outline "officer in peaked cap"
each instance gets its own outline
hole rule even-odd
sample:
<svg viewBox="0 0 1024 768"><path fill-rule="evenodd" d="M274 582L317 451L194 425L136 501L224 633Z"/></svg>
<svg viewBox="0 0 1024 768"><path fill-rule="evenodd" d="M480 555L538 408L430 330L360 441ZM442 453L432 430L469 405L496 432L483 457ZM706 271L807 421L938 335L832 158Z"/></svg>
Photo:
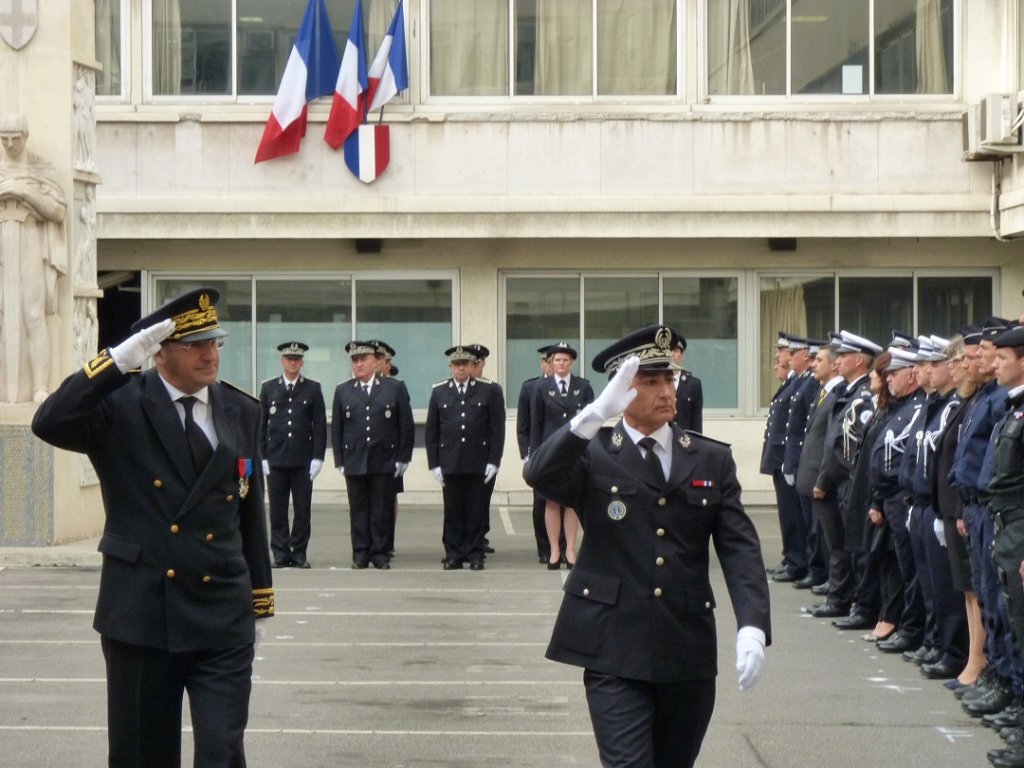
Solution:
<svg viewBox="0 0 1024 768"><path fill-rule="evenodd" d="M572 368L577 358L577 351L565 341L550 345L548 354L553 374L533 389L531 407L530 453L594 399L593 388L588 380L572 374ZM575 562L578 521L575 510L568 508L562 510L559 504L549 499L545 503L544 519L549 545L548 569L557 570L563 559L569 567ZM565 551L558 549L564 533Z"/></svg>
<svg viewBox="0 0 1024 768"><path fill-rule="evenodd" d="M525 461L529 453L530 443L531 415L530 409L534 388L552 373L548 352L551 345L544 345L537 349L539 369L539 375L527 378L522 382L517 403L517 441L521 459ZM534 490L533 499L532 520L539 563L548 563L550 552L544 518L546 501Z"/></svg>
<svg viewBox="0 0 1024 768"><path fill-rule="evenodd" d="M411 398L407 387L403 381L397 377L399 370L393 363L393 359L397 354L396 350L385 341L375 339L365 342L374 349L374 356L377 372L380 376L393 379L399 383L404 393L405 400L411 403ZM397 501L398 494L404 491L404 475L397 477L392 489L393 495L391 518L388 525L387 546L388 558L393 557L395 553L395 535L398 510Z"/></svg>
<svg viewBox="0 0 1024 768"><path fill-rule="evenodd" d="M244 733L248 716L255 640L262 634L262 619L275 611L259 462L260 407L253 397L217 380L223 331L218 320L215 289L201 288L179 296L134 324L132 336L86 363L41 404L31 426L37 436L56 447L89 455L99 479L105 511L104 532L97 547L104 557L93 627L99 632L106 666L109 764L177 766L180 757L182 696L187 692L192 715L195 765L244 765ZM154 367L137 376L126 375L153 355Z"/></svg>
<svg viewBox="0 0 1024 768"><path fill-rule="evenodd" d="M457 345L446 350L451 376L434 385L430 395L425 432L425 444L429 469L442 487L444 506L444 529L442 539L445 551L442 563L445 570L461 569L467 562L472 570L482 570L484 566L490 490L499 467L504 447L505 431L505 412L503 399L497 385L476 379L471 373L480 353L470 345Z"/></svg>
<svg viewBox="0 0 1024 768"><path fill-rule="evenodd" d="M471 374L480 384L489 386L490 395L493 401L492 406L499 409L504 413L505 409L504 393L499 383L484 377L484 369L491 350L482 344L474 343L467 346L474 354L475 360L471 365ZM495 553L488 538L491 527L490 522L490 516L491 500L496 482L496 475L493 475L487 485L486 521L484 539L484 551L489 554Z"/></svg>
<svg viewBox="0 0 1024 768"><path fill-rule="evenodd" d="M281 355L282 374L262 382L259 398L262 406L261 443L264 470L270 504L271 548L275 567L309 568L307 549L311 533L311 500L314 480L322 468L326 450L326 410L320 383L300 375L309 346L302 341L287 341L276 346ZM293 520L289 526L289 498L292 504Z"/></svg>
<svg viewBox="0 0 1024 768"><path fill-rule="evenodd" d="M335 466L345 478L349 508L353 568L362 569L371 564L378 569L390 569L397 483L408 468L412 455L414 435L414 423L408 392L401 380L382 376L377 371L376 355L379 348L367 341L353 340L344 347L351 359L353 376L336 387L333 399L331 433Z"/></svg>
<svg viewBox="0 0 1024 768"><path fill-rule="evenodd" d="M546 656L553 660L582 667L593 727L602 765L651 765L693 766L713 711L718 655L708 568L708 542L713 539L737 618L737 666L741 691L751 687L762 674L765 646L770 640L769 595L757 533L741 503L735 464L728 446L675 426L672 347L676 334L669 326L653 325L619 340L597 355L593 367L611 378L600 396L533 450L524 470L525 480L546 497L578 511L586 531L577 563L565 582L563 598ZM618 419L613 427L602 426L611 418Z"/></svg>
<svg viewBox="0 0 1024 768"><path fill-rule="evenodd" d="M381 340L373 339L366 342L369 345L374 348L374 352L377 363L377 370L383 376L396 376L399 370L393 364L392 359L397 353L395 349L389 344Z"/></svg>
<svg viewBox="0 0 1024 768"><path fill-rule="evenodd" d="M703 432L703 393L701 380L688 370L684 369L682 365L688 343L683 335L677 333L677 340L672 349L673 362L678 367L674 377L676 392L676 412L675 423L684 429L688 429L698 432Z"/></svg>
<svg viewBox="0 0 1024 768"><path fill-rule="evenodd" d="M916 342L913 336L903 330L892 329L892 338L888 345L889 349L894 348L907 349L915 346Z"/></svg>

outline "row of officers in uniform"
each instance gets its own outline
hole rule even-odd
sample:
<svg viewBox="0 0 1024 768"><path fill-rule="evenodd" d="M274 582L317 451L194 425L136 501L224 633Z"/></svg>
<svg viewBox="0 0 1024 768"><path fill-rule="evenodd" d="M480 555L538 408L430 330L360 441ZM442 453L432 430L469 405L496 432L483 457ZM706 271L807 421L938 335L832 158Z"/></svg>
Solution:
<svg viewBox="0 0 1024 768"><path fill-rule="evenodd" d="M389 568L393 553L398 494L403 488L403 476L412 459L415 430L407 385L396 376L395 349L382 340L353 341L345 347L351 359L352 377L335 387L330 433L335 465L344 478L349 502L353 568ZM506 414L502 387L482 375L489 350L481 344L463 344L445 350L450 376L432 385L424 434L428 468L443 490L443 568L482 570L490 548L488 540L490 500L504 449ZM276 567L310 568L307 551L311 533L310 513L313 483L325 460L328 429L325 403L320 384L300 373L308 345L297 340L280 343L282 375L263 382L259 397L263 411L261 445L270 509L272 555ZM523 381L518 403L517 434L522 459L595 398L589 381L572 373L578 352L565 341L539 348L541 375ZM575 562L576 512L536 496L533 517L538 560L554 568ZM701 431L703 399L700 380L683 369L676 374L677 421L683 428ZM681 361L687 344L681 336L673 357Z"/></svg>
<svg viewBox="0 0 1024 768"><path fill-rule="evenodd" d="M781 562L770 570L773 580L824 596L824 601L805 610L843 630L868 630L863 639L920 667L922 677L939 680L960 700L965 713L1000 731L1008 746L988 753L995 766L1024 766L1024 413L1024 326L992 316L982 323L961 327L951 339L894 332L886 348L845 329L820 341L779 332L775 370L781 382L769 409L760 470L773 476L783 548Z"/></svg>

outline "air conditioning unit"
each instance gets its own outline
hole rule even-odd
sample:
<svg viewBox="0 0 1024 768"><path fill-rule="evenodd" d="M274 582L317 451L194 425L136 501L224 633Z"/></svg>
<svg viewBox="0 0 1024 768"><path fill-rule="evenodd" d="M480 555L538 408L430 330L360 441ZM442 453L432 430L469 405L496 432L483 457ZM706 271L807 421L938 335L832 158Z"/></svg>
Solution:
<svg viewBox="0 0 1024 768"><path fill-rule="evenodd" d="M981 104L969 104L961 117L962 129L962 160L971 162L976 161L989 161L1000 160L1006 157L1006 153L994 151L990 145L982 146L981 127Z"/></svg>
<svg viewBox="0 0 1024 768"><path fill-rule="evenodd" d="M981 143L989 145L1020 145L1020 128L1017 123L1019 110L1017 94L1011 93L990 93L982 98L980 106L980 123Z"/></svg>

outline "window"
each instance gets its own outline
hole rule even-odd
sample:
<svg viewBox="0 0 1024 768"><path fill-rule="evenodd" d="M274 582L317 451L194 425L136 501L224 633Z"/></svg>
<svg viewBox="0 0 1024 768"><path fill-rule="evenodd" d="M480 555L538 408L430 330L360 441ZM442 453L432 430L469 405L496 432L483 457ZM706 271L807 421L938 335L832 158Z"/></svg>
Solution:
<svg viewBox="0 0 1024 768"><path fill-rule="evenodd" d="M592 369L592 360L602 349L632 331L661 321L670 324L688 339L684 365L702 379L706 407L735 409L738 405L738 279L734 277L684 277L672 275L612 276L602 274L540 277L507 276L505 284L506 389L510 406L523 380L538 375L537 349L564 340L581 353L573 372L591 380L596 393L602 391L608 379Z"/></svg>
<svg viewBox="0 0 1024 768"><path fill-rule="evenodd" d="M122 46L122 25L127 16L123 7L124 0L95 0L95 44L96 58L102 67L96 74L96 96L124 96L124 82L122 76L122 63L125 59Z"/></svg>
<svg viewBox="0 0 1024 768"><path fill-rule="evenodd" d="M276 93L309 0L150 0L152 92L154 96L204 96L209 97L272 96ZM380 45L399 0L363 0L364 22L364 54L369 62ZM324 0L339 56L343 53L355 6L355 0ZM102 2L115 2L119 0L98 0Z"/></svg>
<svg viewBox="0 0 1024 768"><path fill-rule="evenodd" d="M863 336L883 346L891 340L893 330L950 337L963 325L978 321L992 314L993 276L919 276L910 274L886 276L829 275L764 276L760 280L760 406L766 406L778 384L771 371L777 335L779 330L814 339L827 340L829 331L845 329Z"/></svg>
<svg viewBox="0 0 1024 768"><path fill-rule="evenodd" d="M431 95L461 97L541 96L598 98L605 96L675 96L677 88L677 0L432 0L430 7Z"/></svg>
<svg viewBox="0 0 1024 768"><path fill-rule="evenodd" d="M351 339L383 339L398 351L393 363L400 369L398 376L407 382L414 408L427 408L431 384L447 374L442 351L450 345L453 335L454 284L448 275L441 277L376 279L358 276L311 278L287 278L242 276L230 278L186 278L156 277L153 295L153 308L195 287L210 286L222 294L217 306L220 323L230 334L221 353L220 378L256 394L262 381L281 374L279 344L294 340L310 345L303 368L304 375L321 382L329 409L331 393L337 384L351 377L350 358L343 348Z"/></svg>
<svg viewBox="0 0 1024 768"><path fill-rule="evenodd" d="M953 77L953 0L706 0L708 95L780 96L811 95L864 96L894 94L952 94Z"/></svg>

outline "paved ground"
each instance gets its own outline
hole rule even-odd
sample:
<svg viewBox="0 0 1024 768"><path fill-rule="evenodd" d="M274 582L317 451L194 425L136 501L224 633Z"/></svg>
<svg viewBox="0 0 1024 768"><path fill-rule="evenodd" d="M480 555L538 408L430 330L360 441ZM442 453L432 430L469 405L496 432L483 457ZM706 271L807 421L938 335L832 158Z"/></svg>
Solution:
<svg viewBox="0 0 1024 768"><path fill-rule="evenodd" d="M495 511L491 540L497 550L483 572L442 572L440 565L440 511L425 507L402 509L399 519L398 552L392 571L350 571L346 523L340 511L319 506L314 513L313 570L276 571L277 613L258 658L247 747L250 767L367 768L548 768L598 765L578 670L542 658L566 571L551 573L535 562L527 508ZM808 593L772 584L774 637L766 679L749 694L735 691L734 622L718 576L721 670L718 705L699 764L707 768L825 768L986 766L985 751L1000 745L997 737L961 713L958 702L937 683L922 679L914 666L877 652L856 633L843 633L800 613ZM86 768L105 765L105 715L102 658L90 621L99 576L94 541L34 553L0 548L0 765L11 768ZM778 528L770 509L753 510L769 563L778 560ZM32 561L74 567L24 566Z"/></svg>

